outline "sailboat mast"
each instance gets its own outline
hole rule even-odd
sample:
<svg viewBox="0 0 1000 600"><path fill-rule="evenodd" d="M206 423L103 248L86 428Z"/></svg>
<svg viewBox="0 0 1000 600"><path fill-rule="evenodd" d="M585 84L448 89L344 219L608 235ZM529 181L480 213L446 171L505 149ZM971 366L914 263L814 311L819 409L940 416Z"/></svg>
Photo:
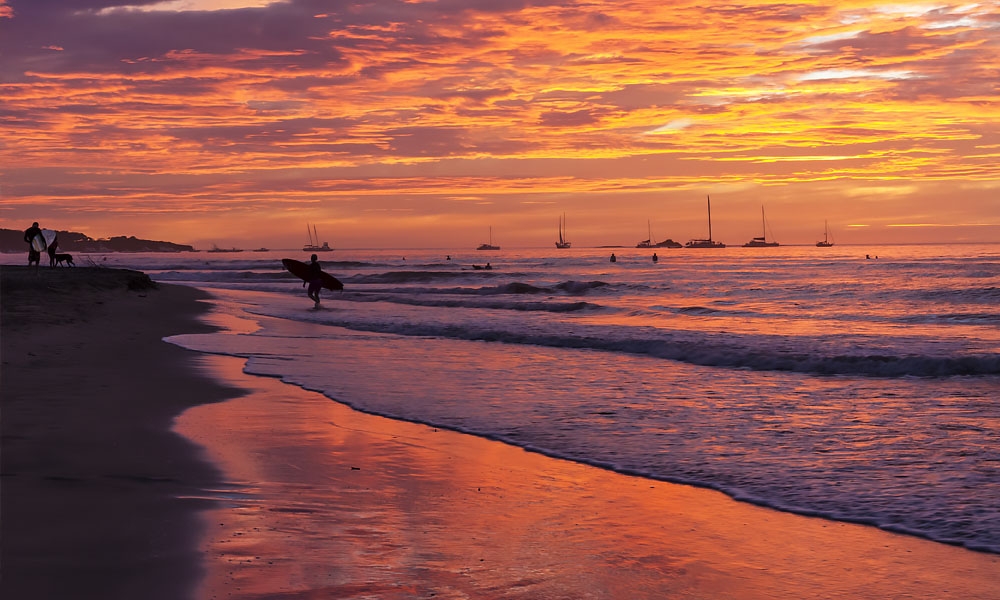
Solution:
<svg viewBox="0 0 1000 600"><path fill-rule="evenodd" d="M711 196L707 195L708 213L708 220L709 232L708 241L712 241L712 235L711 212L710 197Z"/></svg>
<svg viewBox="0 0 1000 600"><path fill-rule="evenodd" d="M766 225L763 206L762 207L762 239L766 239Z"/></svg>

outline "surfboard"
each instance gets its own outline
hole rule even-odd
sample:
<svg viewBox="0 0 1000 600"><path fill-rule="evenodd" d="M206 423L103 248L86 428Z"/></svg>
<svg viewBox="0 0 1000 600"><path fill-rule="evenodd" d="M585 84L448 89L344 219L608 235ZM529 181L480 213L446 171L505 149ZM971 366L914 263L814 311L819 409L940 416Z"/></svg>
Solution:
<svg viewBox="0 0 1000 600"><path fill-rule="evenodd" d="M44 229L32 239L31 246L34 251L40 252L44 252L48 247L57 237L57 232L52 230Z"/></svg>
<svg viewBox="0 0 1000 600"><path fill-rule="evenodd" d="M294 259L284 258L282 261L283 267L294 275L305 281L309 281L309 264ZM337 278L325 272L321 272L322 288L334 291L343 290L344 286Z"/></svg>

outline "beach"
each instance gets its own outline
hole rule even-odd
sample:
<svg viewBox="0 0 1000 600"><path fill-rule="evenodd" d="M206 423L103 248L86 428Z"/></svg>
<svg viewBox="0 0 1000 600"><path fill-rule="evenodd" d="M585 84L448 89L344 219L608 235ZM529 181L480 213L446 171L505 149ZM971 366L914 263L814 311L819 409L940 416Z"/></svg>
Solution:
<svg viewBox="0 0 1000 600"><path fill-rule="evenodd" d="M218 384L194 367L195 354L160 340L168 334L209 330L194 318L207 307L196 300L206 295L191 287L153 285L144 274L133 271L77 267L56 269L3 266L0 270L2 317L2 438L0 594L3 598L157 598L168 600L189 597L203 570L197 548L202 531L198 512L206 503L197 499L220 474L199 457L200 449L170 430L172 419L188 406L221 400L239 393Z"/></svg>
<svg viewBox="0 0 1000 600"><path fill-rule="evenodd" d="M160 284L150 288L135 272L84 268L34 271L6 266L2 270L2 566L0 589L4 598L822 598L1000 598L1000 557L871 527L785 513L736 501L716 491L652 480L549 457L481 437L355 411L324 396L271 378L246 375L243 358L202 355L162 341L168 335L208 333L229 322L224 316L206 314L205 293L190 287Z"/></svg>

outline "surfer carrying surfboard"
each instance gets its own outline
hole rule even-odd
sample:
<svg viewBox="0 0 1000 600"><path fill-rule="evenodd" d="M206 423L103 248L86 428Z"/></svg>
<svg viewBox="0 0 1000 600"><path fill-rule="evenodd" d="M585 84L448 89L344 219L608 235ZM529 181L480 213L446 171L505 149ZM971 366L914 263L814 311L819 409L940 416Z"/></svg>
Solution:
<svg viewBox="0 0 1000 600"><path fill-rule="evenodd" d="M24 241L29 244L28 259L28 263L29 267L33 262L36 266L40 266L40 250L36 250L35 243L36 238L42 239L42 233L40 228L38 222L33 222L31 227L24 231Z"/></svg>
<svg viewBox="0 0 1000 600"><path fill-rule="evenodd" d="M303 281L303 286L309 285L307 295L315 302L315 307L319 309L320 299L320 290L324 288L333 291L343 290L345 286L335 277L321 270L317 255L313 253L310 264L289 258L283 258L281 262L285 269Z"/></svg>
<svg viewBox="0 0 1000 600"><path fill-rule="evenodd" d="M304 281L308 284L307 296L314 301L317 309L320 304L320 299L319 294L323 284L322 278L323 272L316 254L311 254L311 261L308 265L308 279Z"/></svg>

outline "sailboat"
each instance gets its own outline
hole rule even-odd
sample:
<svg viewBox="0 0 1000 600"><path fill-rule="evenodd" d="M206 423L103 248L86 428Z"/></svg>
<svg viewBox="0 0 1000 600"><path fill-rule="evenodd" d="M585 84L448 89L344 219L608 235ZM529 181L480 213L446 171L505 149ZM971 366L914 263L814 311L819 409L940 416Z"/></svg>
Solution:
<svg viewBox="0 0 1000 600"><path fill-rule="evenodd" d="M651 233L651 226L649 221L647 221L647 230L648 239L644 240L637 243L636 248L650 248L654 247L653 239Z"/></svg>
<svg viewBox="0 0 1000 600"><path fill-rule="evenodd" d="M559 229L559 240L555 244L557 248L562 249L566 249L571 247L571 242L567 241L564 236L565 230L565 214L560 218Z"/></svg>
<svg viewBox="0 0 1000 600"><path fill-rule="evenodd" d="M307 233L309 237L309 243L303 247L303 251L308 252L324 252L333 250L325 240L322 245L319 245L319 240L315 225L312 226L312 232L307 224Z"/></svg>
<svg viewBox="0 0 1000 600"><path fill-rule="evenodd" d="M477 250L500 250L500 246L493 245L492 234L492 226L489 229L489 243L484 243L477 247Z"/></svg>
<svg viewBox="0 0 1000 600"><path fill-rule="evenodd" d="M831 247L835 244L829 240L828 228L826 220L824 223L824 240L816 242L816 247Z"/></svg>
<svg viewBox="0 0 1000 600"><path fill-rule="evenodd" d="M776 247L780 245L777 241L766 242L766 221L764 215L764 209L762 205L761 212L762 210L762 236L752 238L749 242L744 244L743 247L752 247L756 248L763 247Z"/></svg>
<svg viewBox="0 0 1000 600"><path fill-rule="evenodd" d="M230 248L221 248L214 244L213 243L213 247L206 252L213 253L235 253L242 252L245 250L234 247Z"/></svg>
<svg viewBox="0 0 1000 600"><path fill-rule="evenodd" d="M720 242L716 242L712 240L711 210L710 197L707 195L708 203L708 219L709 235L707 239L693 239L685 244L685 248L726 248L725 244Z"/></svg>

